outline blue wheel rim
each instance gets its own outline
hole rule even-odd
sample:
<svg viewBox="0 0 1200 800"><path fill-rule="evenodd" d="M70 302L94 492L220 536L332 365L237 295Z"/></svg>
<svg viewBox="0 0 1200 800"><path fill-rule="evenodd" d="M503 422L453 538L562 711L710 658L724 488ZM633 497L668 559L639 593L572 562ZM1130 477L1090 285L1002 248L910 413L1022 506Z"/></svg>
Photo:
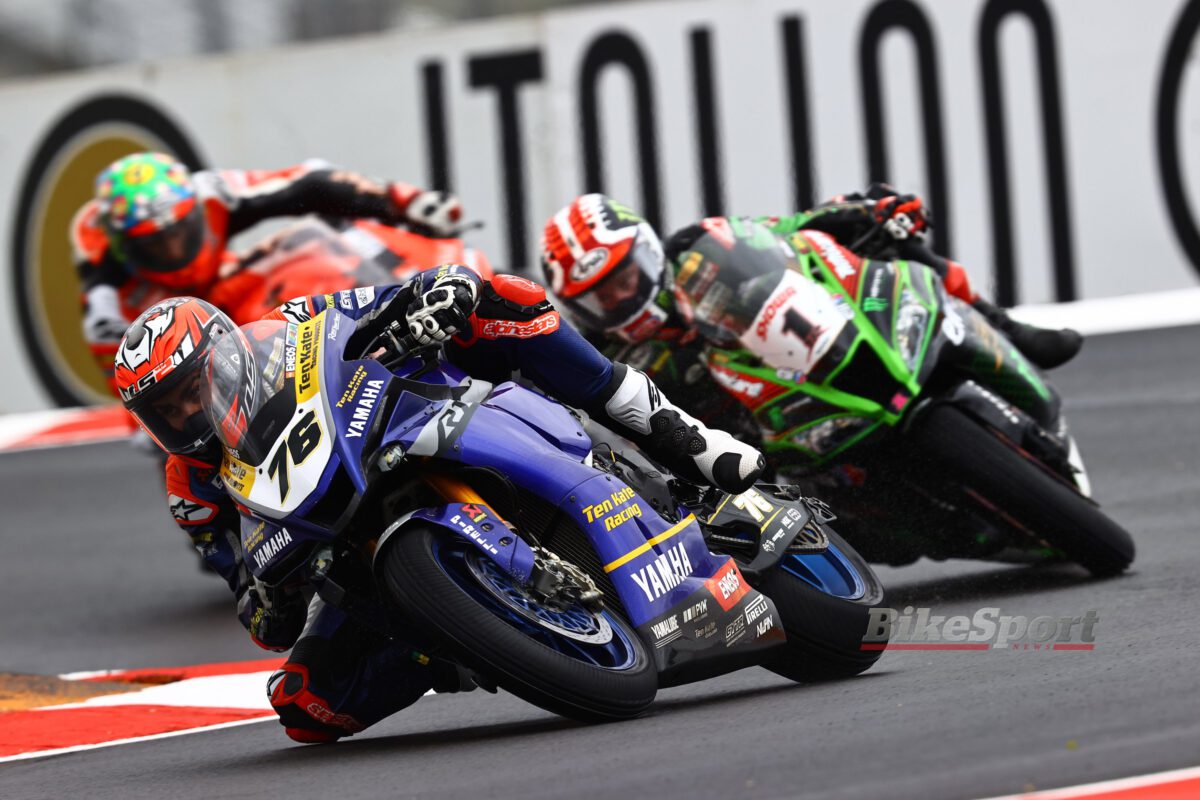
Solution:
<svg viewBox="0 0 1200 800"><path fill-rule="evenodd" d="M629 670L639 662L638 650L626 629L608 609L601 611L601 621L581 606L558 609L546 607L524 592L521 586L496 563L465 544L439 536L434 538L433 555L439 567L457 586L490 612L535 641L570 658L600 668L613 671ZM603 629L608 629L612 635L604 636ZM584 641L590 635L597 641Z"/></svg>
<svg viewBox="0 0 1200 800"><path fill-rule="evenodd" d="M864 597L867 589L866 582L855 567L831 541L826 550L820 553L808 554L792 554L785 557L780 564L783 570L801 579L823 593L846 600L858 600Z"/></svg>

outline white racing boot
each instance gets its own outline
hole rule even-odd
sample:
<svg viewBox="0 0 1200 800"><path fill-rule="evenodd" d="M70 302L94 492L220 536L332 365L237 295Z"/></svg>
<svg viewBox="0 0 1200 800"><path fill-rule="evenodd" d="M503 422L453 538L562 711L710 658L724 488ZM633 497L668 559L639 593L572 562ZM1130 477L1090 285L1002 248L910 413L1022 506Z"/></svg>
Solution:
<svg viewBox="0 0 1200 800"><path fill-rule="evenodd" d="M594 417L635 441L654 459L686 479L715 486L726 492L739 493L751 487L765 468L765 459L758 450L736 439L727 432L709 428L670 402L644 373L615 362L613 378L602 401L604 406L590 409Z"/></svg>

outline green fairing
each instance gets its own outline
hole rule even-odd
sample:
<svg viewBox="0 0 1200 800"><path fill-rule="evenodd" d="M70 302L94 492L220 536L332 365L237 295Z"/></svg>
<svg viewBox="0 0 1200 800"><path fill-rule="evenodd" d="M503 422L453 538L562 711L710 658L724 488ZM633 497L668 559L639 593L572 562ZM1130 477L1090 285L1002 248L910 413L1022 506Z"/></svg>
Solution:
<svg viewBox="0 0 1200 800"><path fill-rule="evenodd" d="M772 454L795 453L813 465L824 464L879 430L900 423L905 409L898 413L870 399L833 387L838 377L851 366L862 347L874 352L895 382L897 392L915 399L923 388L918 379L939 325L940 302L934 270L901 260L891 262L897 273L892 298L862 297L871 269L885 269L887 263L864 261L857 296L847 297L834 271L806 241L794 242L795 235L827 214L848 210L844 204L831 204L781 218L761 217L753 219L789 242L797 253L797 271L837 297L842 297L853 312L853 337L840 361L816 380L793 381L781 377L750 351L707 348L708 361L736 373L778 387L779 394L752 411L755 420L764 432L763 448ZM966 368L983 382L1021 407L1029 408L1035 395L1045 402L1052 394L1023 357L1011 345L1006 347L1008 358L986 358L980 355ZM908 368L896 345L896 328L901 298L906 290L929 314L912 371ZM819 426L838 419L861 419L861 427L825 453L815 453L795 441ZM783 412L802 395L814 400L799 411ZM743 219L730 218L734 231L743 229ZM875 315L880 327L873 323L868 313Z"/></svg>

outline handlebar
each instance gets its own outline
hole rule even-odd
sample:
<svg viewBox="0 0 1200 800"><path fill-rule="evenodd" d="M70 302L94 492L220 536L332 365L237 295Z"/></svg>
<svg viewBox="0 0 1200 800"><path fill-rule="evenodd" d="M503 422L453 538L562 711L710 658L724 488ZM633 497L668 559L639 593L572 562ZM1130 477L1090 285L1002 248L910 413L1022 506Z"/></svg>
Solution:
<svg viewBox="0 0 1200 800"><path fill-rule="evenodd" d="M381 350L376 358L382 365L390 369L402 363L409 358L418 355L424 357L440 349L441 345L436 342L422 344L398 321L393 321L385 327L383 331L372 339L362 353L362 357L367 358Z"/></svg>
<svg viewBox="0 0 1200 800"><path fill-rule="evenodd" d="M870 227L865 233L849 245L848 249L856 253L862 252L866 245L879 236L884 231L886 220L877 222Z"/></svg>
<svg viewBox="0 0 1200 800"><path fill-rule="evenodd" d="M479 220L464 223L448 234L436 234L426 226L412 222L405 222L396 226L416 235L433 240L444 240L461 238L467 232L484 228L486 223Z"/></svg>

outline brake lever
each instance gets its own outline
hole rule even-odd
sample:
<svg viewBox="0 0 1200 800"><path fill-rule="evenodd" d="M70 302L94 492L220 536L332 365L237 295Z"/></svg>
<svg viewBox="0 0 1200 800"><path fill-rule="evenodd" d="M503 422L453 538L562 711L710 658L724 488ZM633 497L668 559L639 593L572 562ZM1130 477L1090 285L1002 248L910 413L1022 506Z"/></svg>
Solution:
<svg viewBox="0 0 1200 800"><path fill-rule="evenodd" d="M436 233L429 227L420 223L410 222L403 224L404 229L411 233L424 238L434 240L445 240L461 238L465 233L484 228L485 224L482 220L478 220L462 224L449 233L443 234Z"/></svg>
<svg viewBox="0 0 1200 800"><path fill-rule="evenodd" d="M870 242L881 234L884 230L885 222L878 222L873 225L861 236L850 245L848 249L854 253L858 253Z"/></svg>

